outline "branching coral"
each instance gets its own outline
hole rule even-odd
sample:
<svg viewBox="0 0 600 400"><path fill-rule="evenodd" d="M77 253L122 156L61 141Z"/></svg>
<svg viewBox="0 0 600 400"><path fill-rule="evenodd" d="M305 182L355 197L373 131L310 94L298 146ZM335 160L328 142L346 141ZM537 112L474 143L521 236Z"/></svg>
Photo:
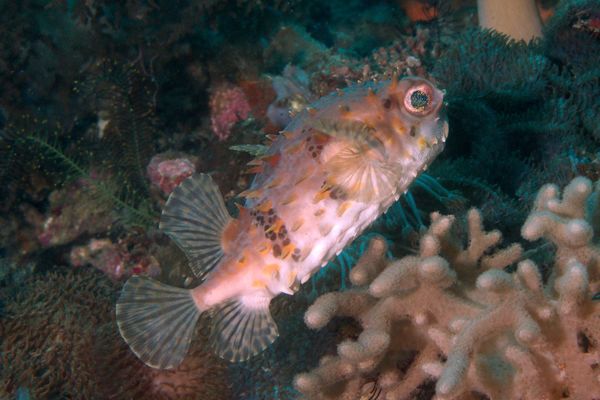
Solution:
<svg viewBox="0 0 600 400"><path fill-rule="evenodd" d="M364 328L356 340L348 340L339 344L336 356L324 357L317 369L296 376L295 385L309 399L356 399L378 392L381 399L405 399L418 397L434 379L437 399L468 399L485 397L493 399L591 399L600 396L598 333L600 329L600 304L593 302L590 289L598 284L598 248L593 244L592 213L600 191L592 193L591 181L577 177L566 187L561 198L557 186L549 185L540 190L533 210L523 227L522 234L528 241L544 237L557 247L551 280L544 282L539 268L529 258L519 262L514 273L506 272L505 268L517 262L522 256L521 245L514 244L499 250L495 247L502 242L500 231L483 231L479 211L471 210L468 215L468 246L463 246L457 238L453 216L432 215L432 223L421 240L418 254L395 261L387 261L385 243L378 239L373 240L368 250L353 269L350 276L355 288L345 292L333 292L318 298L305 314L305 322L313 329L322 328L337 316L354 317Z"/></svg>

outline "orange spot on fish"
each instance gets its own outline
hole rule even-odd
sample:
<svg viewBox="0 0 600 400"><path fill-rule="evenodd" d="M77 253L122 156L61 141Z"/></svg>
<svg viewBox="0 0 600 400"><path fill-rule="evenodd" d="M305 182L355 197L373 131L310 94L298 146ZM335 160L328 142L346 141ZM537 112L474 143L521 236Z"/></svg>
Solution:
<svg viewBox="0 0 600 400"><path fill-rule="evenodd" d="M257 288L263 288L266 286L266 282L263 280L259 279L255 279L252 283L252 287Z"/></svg>
<svg viewBox="0 0 600 400"><path fill-rule="evenodd" d="M310 116L315 116L317 114L317 110L315 108L311 107L307 107L306 109Z"/></svg>
<svg viewBox="0 0 600 400"><path fill-rule="evenodd" d="M263 256L268 254L271 250L271 246L270 242L265 242L259 246L258 250L259 254L263 255Z"/></svg>
<svg viewBox="0 0 600 400"><path fill-rule="evenodd" d="M420 137L417 142L417 144L419 148L419 150L423 150L427 147L427 143L425 139L426 138Z"/></svg>
<svg viewBox="0 0 600 400"><path fill-rule="evenodd" d="M392 128L395 133L402 134L406 133L406 128L402 122L399 118L393 118L391 122Z"/></svg>
<svg viewBox="0 0 600 400"><path fill-rule="evenodd" d="M291 243L290 243L287 245L283 246L281 255L282 259L284 259L288 257L293 251L295 249L295 245Z"/></svg>
<svg viewBox="0 0 600 400"><path fill-rule="evenodd" d="M317 145L322 145L326 143L330 140L330 136L327 135L319 131L320 132L317 132L313 135L314 141Z"/></svg>
<svg viewBox="0 0 600 400"><path fill-rule="evenodd" d="M304 221L301 217L300 219L296 220L293 224L290 231L295 232L303 225Z"/></svg>
<svg viewBox="0 0 600 400"><path fill-rule="evenodd" d="M269 211L272 207L272 203L270 199L267 199L258 205L257 210L263 213L265 213Z"/></svg>
<svg viewBox="0 0 600 400"><path fill-rule="evenodd" d="M296 193L293 193L288 196L288 197L283 200L282 205L288 205L294 202L298 197Z"/></svg>
<svg viewBox="0 0 600 400"><path fill-rule="evenodd" d="M279 231L284 224L283 220L279 219L278 219L264 232L266 233L275 232L279 232Z"/></svg>
<svg viewBox="0 0 600 400"><path fill-rule="evenodd" d="M288 287L290 287L294 286L297 274L297 270L296 272L295 270L291 272L288 279Z"/></svg>
<svg viewBox="0 0 600 400"><path fill-rule="evenodd" d="M262 272L265 274L270 276L279 272L280 268L279 264L273 263L272 264L268 264L263 267Z"/></svg>
<svg viewBox="0 0 600 400"><path fill-rule="evenodd" d="M338 217L342 217L343 215L348 209L351 205L351 203L347 201L346 201L339 205L336 211L336 213Z"/></svg>
<svg viewBox="0 0 600 400"><path fill-rule="evenodd" d="M328 188L321 190L315 194L315 195L313 198L313 203L317 203L329 197L330 193L329 186Z"/></svg>

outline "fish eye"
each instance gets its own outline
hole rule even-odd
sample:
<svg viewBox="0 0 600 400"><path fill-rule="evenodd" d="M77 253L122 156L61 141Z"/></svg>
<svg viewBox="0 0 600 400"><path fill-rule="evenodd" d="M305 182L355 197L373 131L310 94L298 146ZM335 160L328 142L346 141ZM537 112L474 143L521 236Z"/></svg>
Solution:
<svg viewBox="0 0 600 400"><path fill-rule="evenodd" d="M407 111L413 115L422 116L426 114L431 110L432 98L432 88L425 84L421 84L408 90L404 98L404 106Z"/></svg>

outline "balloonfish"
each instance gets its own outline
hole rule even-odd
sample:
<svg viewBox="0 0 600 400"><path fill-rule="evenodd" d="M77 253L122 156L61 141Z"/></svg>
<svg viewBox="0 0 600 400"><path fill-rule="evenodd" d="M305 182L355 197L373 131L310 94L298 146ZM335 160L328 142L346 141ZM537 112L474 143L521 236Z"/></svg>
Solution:
<svg viewBox="0 0 600 400"><path fill-rule="evenodd" d="M121 335L138 357L149 366L157 368L173 368L182 362L189 348L199 316L209 310L211 315L210 340L215 351L220 357L233 362L244 361L268 347L278 336L278 328L269 311L270 301L280 293L292 294L317 271L391 206L442 150L448 134L448 125L444 113L443 93L427 80L419 78L405 78L400 80L356 85L323 97L298 114L274 140L264 155L249 163L256 176L250 188L241 194L246 200L236 219L230 216L217 187L207 174L196 174L181 183L171 194L162 213L160 227L187 255L192 270L203 282L191 289L173 287L145 277L133 276L125 283L116 308L117 322Z"/></svg>

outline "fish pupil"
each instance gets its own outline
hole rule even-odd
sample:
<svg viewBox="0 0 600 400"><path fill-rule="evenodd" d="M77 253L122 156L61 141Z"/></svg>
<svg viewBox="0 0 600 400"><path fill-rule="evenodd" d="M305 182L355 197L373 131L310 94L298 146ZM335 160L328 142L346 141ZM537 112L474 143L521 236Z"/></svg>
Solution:
<svg viewBox="0 0 600 400"><path fill-rule="evenodd" d="M410 101L412 106L416 109L421 110L428 106L429 104L429 97L425 92L420 90L416 90L411 94Z"/></svg>

